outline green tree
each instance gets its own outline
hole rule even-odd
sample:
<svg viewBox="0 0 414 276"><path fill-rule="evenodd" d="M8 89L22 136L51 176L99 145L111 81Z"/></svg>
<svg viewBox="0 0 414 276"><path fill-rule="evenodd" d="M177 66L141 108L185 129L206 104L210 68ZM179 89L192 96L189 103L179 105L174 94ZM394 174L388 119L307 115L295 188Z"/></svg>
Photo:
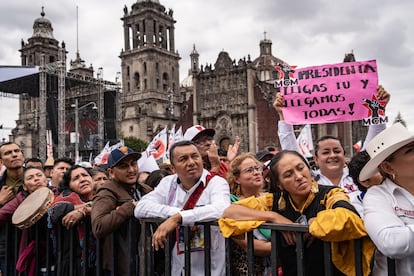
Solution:
<svg viewBox="0 0 414 276"><path fill-rule="evenodd" d="M136 138L132 136L128 136L123 138L125 146L132 148L134 151L139 152L144 152L148 145L148 143L142 140Z"/></svg>

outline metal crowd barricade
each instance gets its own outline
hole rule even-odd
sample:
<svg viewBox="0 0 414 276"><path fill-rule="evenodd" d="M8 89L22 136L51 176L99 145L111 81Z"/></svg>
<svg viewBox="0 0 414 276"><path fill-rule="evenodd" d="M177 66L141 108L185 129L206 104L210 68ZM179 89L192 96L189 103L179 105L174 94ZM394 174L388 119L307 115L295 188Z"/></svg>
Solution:
<svg viewBox="0 0 414 276"><path fill-rule="evenodd" d="M262 228L271 230L271 240L272 244L271 257L271 269L272 275L278 275L277 270L279 266L277 262L278 258L277 251L277 235L279 235L281 231L287 231L294 232L296 236L296 251L297 271L297 275L301 276L306 274L304 268L304 250L303 235L309 231L309 227L306 225L292 225L278 224L266 223L261 226ZM355 275L359 276L363 275L362 258L362 243L360 239L354 241L355 263ZM331 259L331 251L329 242L324 242L324 258L325 276L329 276L333 274L333 269ZM248 241L251 240L248 244L248 252L252 252L248 256L249 260L253 257L254 248L249 246L253 244L253 234L249 232ZM253 267L251 262L249 261L248 272L249 275L253 275Z"/></svg>
<svg viewBox="0 0 414 276"><path fill-rule="evenodd" d="M155 257L151 241L156 225L162 222L162 219L152 218L146 218L139 221L131 219L128 225L129 229L129 256L124 260L127 267L127 275L146 275L151 276L155 275L156 263L161 260ZM52 233L50 229L45 230L43 226L36 224L29 230L33 232L37 244L45 243L45 247L36 247L36 275L49 276L55 276L62 274L63 241L59 227L55 228L56 244L53 245L50 238ZM308 232L308 225L288 225L265 223L260 227L271 230L271 271L272 275L278 275L278 255L276 243L280 231L291 231L296 233L297 267L298 275L304 275L303 253L304 247L303 234ZM1 227L7 227L6 238L6 260L9 271L8 276L14 276L18 274L15 268L18 257L21 232L22 231L10 224ZM197 223L203 225L205 230L204 236L205 248L205 275L211 275L211 257L210 253L211 245L211 239L210 230L212 226L218 226L217 221ZM79 246L76 227L69 231L72 238L69 247L69 256L70 260L69 275L75 271L75 266L80 261L76 253L75 247ZM163 256L163 271L165 276L171 275L171 249L175 241L175 233L167 239L166 249ZM190 227L184 227L185 259L185 275L191 275ZM356 240L354 246L356 262L356 275L363 275L362 266L362 240ZM248 275L253 275L253 263L254 251L253 234L249 231L247 252L248 258ZM96 275L103 275L102 264L102 243L97 239L96 244ZM332 275L330 244L324 242L325 275ZM231 259L229 240L226 238L226 275L232 275L230 263ZM89 219L82 224L86 240L91 228ZM395 261L388 259L389 276L395 275ZM115 250L111 253L113 260L113 269L116 270L118 257ZM117 232L112 235L113 248L116 248ZM41 231L47 231L47 240L41 240ZM87 257L89 247L83 246L83 255ZM81 275L88 275L85 264L81 270ZM139 250L138 255L135 249L138 242ZM38 261L43 260L41 265ZM27 275L26 272L20 275Z"/></svg>
<svg viewBox="0 0 414 276"><path fill-rule="evenodd" d="M155 231L155 225L160 223L164 220L160 218L140 218L141 226L141 239L140 237L141 245L141 267L142 275L154 275L154 251L151 240L153 232ZM211 275L211 226L218 226L217 221L197 223L195 225L203 225L204 229L204 261L205 265L204 270L204 275L207 276ZM185 269L185 275L191 275L191 245L190 241L191 239L190 234L191 226L186 226L184 229L184 241L185 247L184 251ZM167 240L165 247L164 253L164 276L171 276L171 250L175 243L175 233L172 233ZM231 275L229 270L226 275Z"/></svg>

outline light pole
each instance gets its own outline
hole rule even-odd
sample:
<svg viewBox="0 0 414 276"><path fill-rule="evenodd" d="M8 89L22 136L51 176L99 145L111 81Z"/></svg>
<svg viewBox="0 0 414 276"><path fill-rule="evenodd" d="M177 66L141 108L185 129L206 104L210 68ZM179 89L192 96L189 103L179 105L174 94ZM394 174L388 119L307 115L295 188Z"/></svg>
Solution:
<svg viewBox="0 0 414 276"><path fill-rule="evenodd" d="M103 68L99 66L97 74L98 82L98 108L99 106L98 115L98 132L99 140L98 138L97 143L98 149L104 148L103 147L103 143L105 138L104 131L104 96L103 75Z"/></svg>
<svg viewBox="0 0 414 276"><path fill-rule="evenodd" d="M79 107L78 103L78 99L76 97L75 102L75 103L71 105L75 110L75 163L78 163L79 161L79 110L80 110L87 107L88 106L92 105L92 109L96 110L97 108L98 110L96 103L94 102L90 102L80 107Z"/></svg>

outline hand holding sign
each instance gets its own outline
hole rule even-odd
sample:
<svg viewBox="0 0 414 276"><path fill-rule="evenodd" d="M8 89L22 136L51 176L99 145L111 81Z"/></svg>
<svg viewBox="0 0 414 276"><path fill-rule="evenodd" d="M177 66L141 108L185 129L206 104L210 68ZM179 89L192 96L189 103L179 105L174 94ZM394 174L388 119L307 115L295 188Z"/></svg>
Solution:
<svg viewBox="0 0 414 276"><path fill-rule="evenodd" d="M389 102L390 100L390 94L386 91L382 85L379 85L377 91L377 98L380 100L384 101L384 109Z"/></svg>
<svg viewBox="0 0 414 276"><path fill-rule="evenodd" d="M278 92L276 95L273 105L276 111L279 115L279 119L282 120L284 120L283 112L284 102L283 96L282 94Z"/></svg>

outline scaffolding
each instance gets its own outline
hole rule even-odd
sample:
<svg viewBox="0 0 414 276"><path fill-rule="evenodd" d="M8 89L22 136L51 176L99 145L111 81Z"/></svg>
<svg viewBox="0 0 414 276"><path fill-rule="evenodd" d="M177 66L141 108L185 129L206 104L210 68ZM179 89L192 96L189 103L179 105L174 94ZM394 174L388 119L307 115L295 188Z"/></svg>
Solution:
<svg viewBox="0 0 414 276"><path fill-rule="evenodd" d="M93 97L98 106L97 122L98 126L97 131L97 138L94 149L102 149L105 137L105 92L110 91L115 91L115 104L117 111L114 118L116 123L115 135L119 137L119 124L121 117L119 96L120 90L120 83L116 83L104 80L101 67L97 78L66 71L65 48L59 48L58 60L54 63L45 64L45 55L41 55L41 63L38 73L0 82L0 96L18 99L23 95L30 97L39 98L37 108L34 115L33 122L35 128L27 131L37 131L36 139L32 141L38 144L31 146L34 151L38 145L38 152L36 155L43 160L46 160L47 154L46 136L47 128L47 123L51 116L57 111L57 121L54 125L57 144L56 150L58 156L67 156L66 136L67 135L65 126L67 113L71 101L77 98L84 98ZM48 86L50 86L57 91L57 110L51 114L48 113L48 98L52 92ZM20 113L28 113L28 110L20 110ZM57 82L57 87L52 85Z"/></svg>

